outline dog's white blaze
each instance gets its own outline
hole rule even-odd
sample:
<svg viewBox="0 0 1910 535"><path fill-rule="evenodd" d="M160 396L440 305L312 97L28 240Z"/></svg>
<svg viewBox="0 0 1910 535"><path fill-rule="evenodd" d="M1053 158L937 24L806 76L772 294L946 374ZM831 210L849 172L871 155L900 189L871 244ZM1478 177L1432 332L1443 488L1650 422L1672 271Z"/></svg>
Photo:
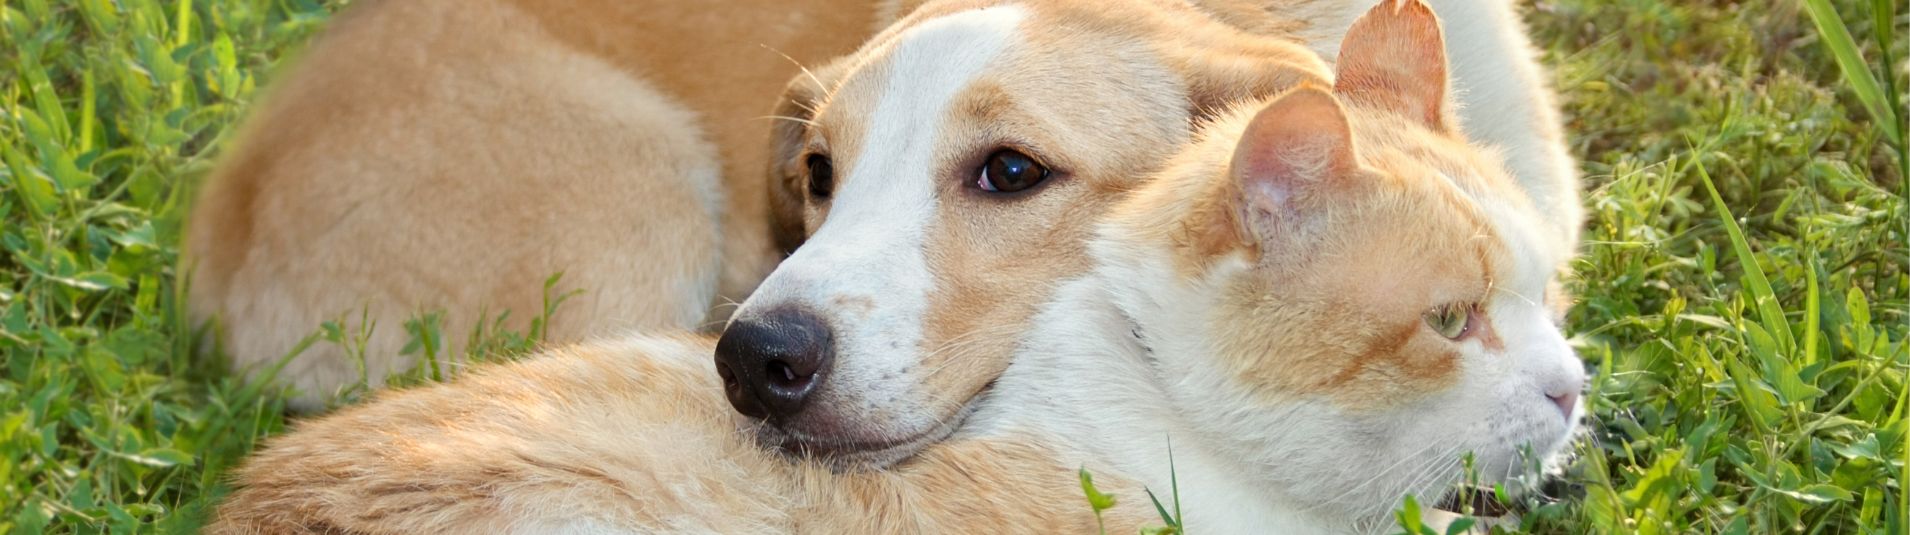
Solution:
<svg viewBox="0 0 1910 535"><path fill-rule="evenodd" d="M935 213L939 162L934 157L941 129L953 99L979 76L995 56L1009 45L1025 12L1012 6L966 11L927 21L901 34L883 61L888 61L888 77L868 125L865 143L833 197L829 216L816 233L765 282L759 295L763 304L803 302L832 320L838 350L830 383L839 392L852 392L867 407L891 411L913 405L904 400L920 399L917 385L893 377L916 365L928 295L934 286L924 253L927 228ZM839 298L861 298L870 305L864 312L834 305ZM893 414L905 422L925 415Z"/></svg>

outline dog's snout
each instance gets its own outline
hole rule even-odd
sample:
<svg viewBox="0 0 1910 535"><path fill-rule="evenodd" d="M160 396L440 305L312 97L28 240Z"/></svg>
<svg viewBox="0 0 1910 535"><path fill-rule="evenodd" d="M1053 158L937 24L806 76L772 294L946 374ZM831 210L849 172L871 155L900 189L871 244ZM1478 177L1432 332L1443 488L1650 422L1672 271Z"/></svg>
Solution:
<svg viewBox="0 0 1910 535"><path fill-rule="evenodd" d="M833 360L833 336L826 323L812 313L799 309L779 308L757 316L739 318L730 324L721 337L715 349L716 368L724 383L726 396L737 411L747 416L775 420L788 419L799 413L813 393L819 389L826 378Z"/></svg>

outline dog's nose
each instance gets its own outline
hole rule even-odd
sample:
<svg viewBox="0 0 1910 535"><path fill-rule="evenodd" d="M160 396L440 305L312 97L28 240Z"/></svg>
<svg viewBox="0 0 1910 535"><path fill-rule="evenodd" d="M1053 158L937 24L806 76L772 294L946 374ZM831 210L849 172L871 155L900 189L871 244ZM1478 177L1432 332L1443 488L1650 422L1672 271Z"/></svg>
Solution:
<svg viewBox="0 0 1910 535"><path fill-rule="evenodd" d="M761 315L737 319L726 328L715 349L716 368L724 383L726 396L735 409L746 416L776 420L787 419L800 412L809 397L822 386L833 359L832 335L826 324L812 313L800 309L778 308Z"/></svg>

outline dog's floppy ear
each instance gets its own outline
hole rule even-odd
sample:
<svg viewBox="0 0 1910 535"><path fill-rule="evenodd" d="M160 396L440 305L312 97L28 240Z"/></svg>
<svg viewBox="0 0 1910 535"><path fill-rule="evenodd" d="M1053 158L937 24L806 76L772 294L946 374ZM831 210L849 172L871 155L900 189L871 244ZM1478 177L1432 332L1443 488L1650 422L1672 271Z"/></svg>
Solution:
<svg viewBox="0 0 1910 535"><path fill-rule="evenodd" d="M1190 116L1199 121L1212 118L1237 102L1271 96L1306 81L1317 81L1330 71L1322 60L1312 52L1294 47L1241 42L1180 45L1165 51L1171 66L1181 73L1187 92Z"/></svg>
<svg viewBox="0 0 1910 535"><path fill-rule="evenodd" d="M1284 94L1263 108L1251 121L1236 146L1230 168L1245 237L1263 246L1275 241L1306 240L1307 220L1320 214L1321 207L1335 204L1335 195L1347 191L1348 182L1359 179L1359 166L1350 124L1337 98L1321 85L1307 83Z"/></svg>
<svg viewBox="0 0 1910 535"><path fill-rule="evenodd" d="M775 247L785 256L792 252L807 238L804 217L806 187L801 158L805 145L805 137L818 107L830 90L839 69L832 63L819 68L806 69L791 80L778 100L773 112L768 166L770 222Z"/></svg>
<svg viewBox="0 0 1910 535"><path fill-rule="evenodd" d="M1439 132L1455 132L1448 102L1447 61L1440 22L1431 9L1420 0L1385 0L1360 17L1350 28L1341 45L1335 92L1344 98L1397 112L1421 122L1425 126Z"/></svg>

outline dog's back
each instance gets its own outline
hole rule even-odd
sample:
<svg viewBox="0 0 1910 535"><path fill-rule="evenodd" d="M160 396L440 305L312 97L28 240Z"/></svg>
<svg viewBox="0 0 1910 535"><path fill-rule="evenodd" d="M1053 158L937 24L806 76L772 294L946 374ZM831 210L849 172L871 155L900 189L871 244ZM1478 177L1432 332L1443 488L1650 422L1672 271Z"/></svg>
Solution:
<svg viewBox="0 0 1910 535"><path fill-rule="evenodd" d="M236 477L243 484L220 507L209 534L297 533L716 532L920 533L989 531L1087 532L1095 522L1074 481L1073 470L1035 442L1007 440L959 441L934 448L911 462L885 471L835 475L815 462L794 462L754 444L723 400L708 357L712 341L702 338L635 338L576 346L531 360L469 374L454 383L380 394L380 399L304 425L250 459ZM1135 527L1146 517L1132 505L1112 514L1110 525ZM1121 487L1121 480L1103 478L1102 485Z"/></svg>
<svg viewBox="0 0 1910 535"><path fill-rule="evenodd" d="M207 185L187 229L191 311L197 321L220 317L224 347L243 369L275 361L327 320L344 319L347 329L368 333L365 377L373 382L412 363L396 354L407 338L403 322L417 313L444 309L446 339L463 340L484 313L509 312L520 332L544 309L543 280L562 272L556 293L581 292L558 309L546 335L557 342L635 327L695 328L722 290L735 297L746 291L773 264L760 165L770 123L759 118L797 67L777 50L811 60L841 53L867 33L874 9L861 2L820 0L776 5L534 0L367 1L348 10L277 85ZM279 373L305 392L299 404L310 407L360 375L343 348L319 343Z"/></svg>

